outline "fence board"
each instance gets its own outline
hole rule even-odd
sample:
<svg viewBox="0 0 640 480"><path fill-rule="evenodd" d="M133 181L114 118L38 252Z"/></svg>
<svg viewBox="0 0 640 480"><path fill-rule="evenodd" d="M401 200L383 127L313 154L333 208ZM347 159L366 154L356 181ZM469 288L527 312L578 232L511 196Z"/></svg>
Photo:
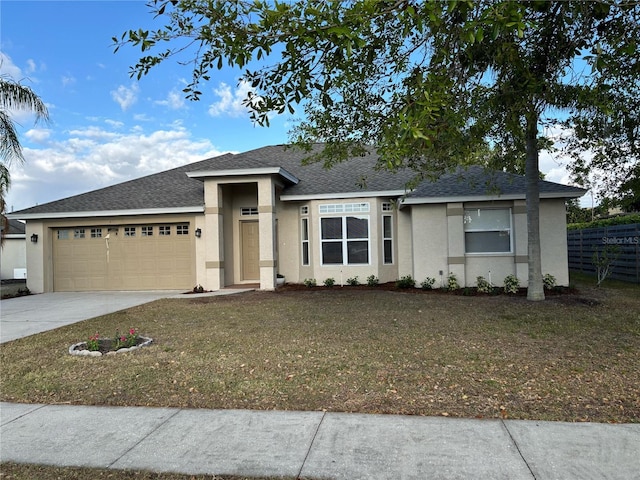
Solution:
<svg viewBox="0 0 640 480"><path fill-rule="evenodd" d="M640 223L578 230L567 230L569 269L595 275L596 271L592 261L594 251L602 252L607 245L615 245L619 247L619 255L613 263L613 269L609 278L636 283L640 283Z"/></svg>

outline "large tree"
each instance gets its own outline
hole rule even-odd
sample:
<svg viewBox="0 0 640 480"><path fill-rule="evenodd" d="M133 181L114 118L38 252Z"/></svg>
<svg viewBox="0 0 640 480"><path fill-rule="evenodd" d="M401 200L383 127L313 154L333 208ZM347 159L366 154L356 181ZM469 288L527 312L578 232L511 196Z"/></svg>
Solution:
<svg viewBox="0 0 640 480"><path fill-rule="evenodd" d="M280 2L274 1L152 0L148 7L167 24L155 31L131 30L114 39L117 49L128 43L141 48L144 55L130 73L139 78L164 61L175 58L192 68L192 82L183 90L188 98L199 100L201 85L211 79L212 72L227 66L242 70L241 79L254 87L245 102L257 124L268 125L270 113L301 110L305 113L292 132L292 142L305 147L319 141L327 144L321 155L309 158L329 165L366 152L366 146L375 145L384 168L412 168L422 177L434 177L455 166L478 161L479 152L492 156L485 163L514 168L523 159L527 188L529 260L528 299L543 300L539 223L538 158L540 149L539 134L545 122L565 121L585 144L594 140L585 133L592 115L603 121L616 116L617 92L629 93L628 82L638 83L637 40L640 36L640 4L633 0L612 0L569 2L492 0L476 1L353 0L346 2L317 0ZM611 130L601 126L591 131L612 138ZM627 162L638 162L628 150ZM632 143L636 132L629 129Z"/></svg>
<svg viewBox="0 0 640 480"><path fill-rule="evenodd" d="M5 215L6 206L5 201L5 196L10 186L10 168L13 162L24 163L24 158L22 149L14 122L10 116L17 111L29 111L35 114L37 120L48 120L48 109L42 101L29 87L23 85L3 75L0 79L0 213L3 224L3 232L7 231L8 225Z"/></svg>

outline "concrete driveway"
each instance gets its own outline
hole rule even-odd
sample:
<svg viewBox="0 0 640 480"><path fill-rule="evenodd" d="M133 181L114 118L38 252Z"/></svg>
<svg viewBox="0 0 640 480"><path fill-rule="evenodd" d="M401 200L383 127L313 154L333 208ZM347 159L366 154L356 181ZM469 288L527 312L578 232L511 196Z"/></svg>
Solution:
<svg viewBox="0 0 640 480"><path fill-rule="evenodd" d="M121 310L163 298L182 296L180 291L142 291L140 292L71 292L47 293L7 299L0 301L0 343L6 342L81 321L87 319Z"/></svg>

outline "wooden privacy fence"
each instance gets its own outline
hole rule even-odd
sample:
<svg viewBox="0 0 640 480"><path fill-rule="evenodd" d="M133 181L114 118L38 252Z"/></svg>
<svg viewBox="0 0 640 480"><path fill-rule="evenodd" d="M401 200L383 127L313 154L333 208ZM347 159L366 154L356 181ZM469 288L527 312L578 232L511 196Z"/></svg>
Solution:
<svg viewBox="0 0 640 480"><path fill-rule="evenodd" d="M614 262L610 278L629 282L640 283L640 224L619 225L578 230L568 230L568 249L569 269L595 275L596 271L593 262L593 255L595 251L602 252L605 247L615 245L619 248L618 255Z"/></svg>

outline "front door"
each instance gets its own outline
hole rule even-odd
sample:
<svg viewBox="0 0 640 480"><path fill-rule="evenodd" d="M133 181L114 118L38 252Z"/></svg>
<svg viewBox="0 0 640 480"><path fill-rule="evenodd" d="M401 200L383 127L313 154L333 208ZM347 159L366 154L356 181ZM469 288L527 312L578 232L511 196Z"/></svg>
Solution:
<svg viewBox="0 0 640 480"><path fill-rule="evenodd" d="M254 281L260 279L259 262L259 225L258 221L243 221L241 224L241 235L242 251L241 255L242 271L242 280L247 281L249 280Z"/></svg>

